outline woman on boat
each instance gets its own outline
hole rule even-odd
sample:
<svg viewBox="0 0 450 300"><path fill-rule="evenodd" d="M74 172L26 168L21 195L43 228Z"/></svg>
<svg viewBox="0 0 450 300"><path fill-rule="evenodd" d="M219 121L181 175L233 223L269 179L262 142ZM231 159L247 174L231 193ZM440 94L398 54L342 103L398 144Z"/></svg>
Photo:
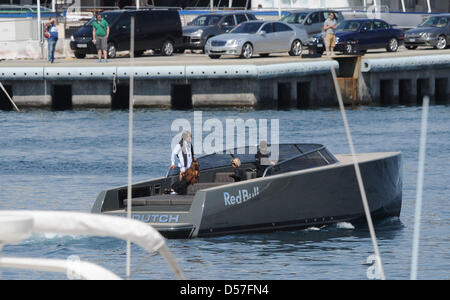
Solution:
<svg viewBox="0 0 450 300"><path fill-rule="evenodd" d="M241 167L241 162L239 158L233 158L232 162L232 166L234 170L234 174L230 174L229 178L230 177L233 178L235 182L238 182L243 181L247 179L246 173L243 169L239 168Z"/></svg>
<svg viewBox="0 0 450 300"><path fill-rule="evenodd" d="M193 161L190 167L186 169L186 170L181 177L180 180L172 184L170 191L165 191L165 194L169 194L168 193L172 194L185 195L187 194L187 190L189 185L192 185L198 182L200 173L200 165L197 159L193 157Z"/></svg>

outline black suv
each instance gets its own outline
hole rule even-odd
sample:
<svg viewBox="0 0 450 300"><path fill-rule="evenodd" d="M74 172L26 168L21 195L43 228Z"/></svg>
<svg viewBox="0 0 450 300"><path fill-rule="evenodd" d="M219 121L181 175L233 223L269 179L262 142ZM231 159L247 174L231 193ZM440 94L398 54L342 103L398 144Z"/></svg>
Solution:
<svg viewBox="0 0 450 300"><path fill-rule="evenodd" d="M175 48L182 43L182 29L180 17L178 11L174 10L119 10L103 12L102 16L108 23L110 27L110 34L108 40L108 57L113 58L116 56L116 52L130 50L130 24L131 16L135 16L135 56L140 56L147 50L153 49L165 56L169 56L173 54ZM97 54L95 46L92 42L92 24L96 19L94 17L76 32L71 38L70 46L77 58L83 58L88 54Z"/></svg>
<svg viewBox="0 0 450 300"><path fill-rule="evenodd" d="M211 13L203 14L197 17L191 22L183 28L183 45L177 48L177 52L184 52L185 49L198 49L203 50L208 39L217 35L228 32L240 23L257 19L253 14L244 12L242 13L237 12L231 13L227 12L225 13Z"/></svg>

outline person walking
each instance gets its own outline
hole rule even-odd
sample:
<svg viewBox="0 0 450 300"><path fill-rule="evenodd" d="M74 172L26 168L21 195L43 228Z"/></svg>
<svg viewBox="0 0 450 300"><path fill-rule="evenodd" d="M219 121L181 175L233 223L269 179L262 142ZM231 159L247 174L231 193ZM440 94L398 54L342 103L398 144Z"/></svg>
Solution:
<svg viewBox="0 0 450 300"><path fill-rule="evenodd" d="M48 40L48 61L51 63L55 62L54 61L54 55L56 46L58 39L58 30L56 26L56 19L52 18L50 18L48 23L46 23L44 27L45 29L44 35Z"/></svg>
<svg viewBox="0 0 450 300"><path fill-rule="evenodd" d="M96 46L96 48L98 52L98 62L102 62L102 53L103 51L104 62L107 62L107 55L108 39L110 31L110 28L108 22L104 19L103 19L101 14L97 14L96 18L97 20L92 24L93 28L93 42Z"/></svg>
<svg viewBox="0 0 450 300"><path fill-rule="evenodd" d="M331 52L331 56L335 55L334 54L334 50L336 42L336 38L335 31L337 27L337 21L336 21L334 13L331 12L328 17L324 24L324 30L326 34L325 42L326 48L327 56L330 56L330 50Z"/></svg>

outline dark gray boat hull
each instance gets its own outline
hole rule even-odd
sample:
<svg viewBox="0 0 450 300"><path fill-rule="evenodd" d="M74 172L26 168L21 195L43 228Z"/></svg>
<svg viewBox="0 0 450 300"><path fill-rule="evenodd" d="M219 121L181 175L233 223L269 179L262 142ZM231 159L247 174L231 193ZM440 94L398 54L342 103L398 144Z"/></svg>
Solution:
<svg viewBox="0 0 450 300"><path fill-rule="evenodd" d="M254 186L258 186L260 192L256 198L224 209L224 198L222 189L208 192L208 198L219 199L223 201L209 201L205 203L202 219L197 236L204 236L242 232L270 231L274 230L302 228L344 221L358 221L365 220L365 216L359 189L356 179L354 166L350 164L339 167L331 168L320 168L316 171L301 172L287 176L270 177L257 183L227 187L229 193L238 194L243 187L252 190ZM401 158L399 155L360 164L360 166L371 212L374 219L384 218L392 216L399 216L401 211L402 194Z"/></svg>
<svg viewBox="0 0 450 300"><path fill-rule="evenodd" d="M168 238L192 238L241 233L299 229L345 221L350 222L365 222L365 216L354 167L350 156L337 156L340 162L332 165L235 183L198 191L195 195L190 206L185 209L179 209L169 206L150 211L150 207L133 208L133 217L152 225ZM360 154L358 158L371 213L374 220L400 215L402 202L402 159L400 153L375 153L373 154ZM124 210L101 210L108 192L102 192L94 206L93 212L117 215L125 215Z"/></svg>

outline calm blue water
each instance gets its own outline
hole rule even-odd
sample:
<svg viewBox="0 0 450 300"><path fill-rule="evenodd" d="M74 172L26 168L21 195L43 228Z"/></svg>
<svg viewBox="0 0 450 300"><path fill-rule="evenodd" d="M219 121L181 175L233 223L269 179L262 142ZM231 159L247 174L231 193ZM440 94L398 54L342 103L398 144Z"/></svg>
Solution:
<svg viewBox="0 0 450 300"><path fill-rule="evenodd" d="M21 114L0 111L0 209L21 209L64 210L89 212L99 191L127 183L127 151L128 113L123 111L96 110L57 112L33 110ZM373 253L367 228L355 228L349 223L324 228L266 234L253 234L189 240L171 240L167 242L189 279L366 279L367 257ZM394 107L386 108L365 107L347 111L357 152L402 151L404 160L404 192L401 219L389 219L377 225L376 230L387 279L408 279L410 267L421 112L420 107ZM432 106L430 112L428 148L426 166L423 216L420 251L419 279L450 279L449 193L450 131L450 106ZM297 111L209 110L203 112L203 118L280 119L280 142L319 143L326 144L333 153L348 153L348 146L340 113L335 109ZM125 277L125 242L109 238L92 238L46 235L36 235L19 245L5 247L4 255L66 259L69 255L78 255L82 259L104 266L120 276ZM193 119L193 112L161 110L138 110L135 114L134 182L164 175L170 163L170 142L174 134L169 128L173 120L179 118ZM133 279L172 279L172 275L161 257L155 254L149 255L136 246L133 250L132 267ZM65 275L19 271L3 270L3 279L64 279Z"/></svg>

